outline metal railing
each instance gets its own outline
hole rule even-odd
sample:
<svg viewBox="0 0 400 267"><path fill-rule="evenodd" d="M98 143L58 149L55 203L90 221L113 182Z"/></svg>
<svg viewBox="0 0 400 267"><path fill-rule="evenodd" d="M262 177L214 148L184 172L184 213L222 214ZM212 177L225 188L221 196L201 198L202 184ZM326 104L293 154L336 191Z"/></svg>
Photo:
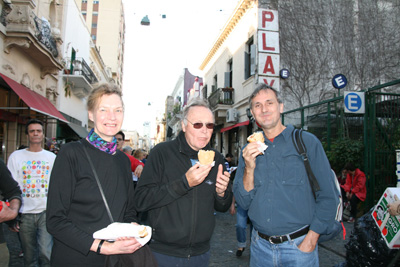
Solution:
<svg viewBox="0 0 400 267"><path fill-rule="evenodd" d="M209 103L211 108L213 109L219 104L230 105L234 104L234 89L232 88L218 88L218 89L211 93L211 94L208 98Z"/></svg>
<svg viewBox="0 0 400 267"><path fill-rule="evenodd" d="M81 75L91 84L97 83L99 81L98 80L93 72L89 66L83 58L76 58L72 61L72 65L71 62L71 58L65 58L66 66L70 66L69 73L66 74L73 75Z"/></svg>
<svg viewBox="0 0 400 267"><path fill-rule="evenodd" d="M285 125L291 124L296 127L305 129L318 137L324 147L332 168L339 174L346 163L350 160L367 175L367 198L363 208L365 212L376 203L386 188L396 186L397 178L395 173L396 163L395 149L400 147L400 79L391 82L376 86L365 90L365 114L344 113L344 97L341 96L282 113L282 121ZM394 93L388 93L388 88Z"/></svg>
<svg viewBox="0 0 400 267"><path fill-rule="evenodd" d="M47 20L38 18L32 11L32 16L33 16L36 28L35 35L39 42L43 44L51 53L55 58L57 58L59 53L58 51L56 42L54 38L51 33L51 28L50 24Z"/></svg>

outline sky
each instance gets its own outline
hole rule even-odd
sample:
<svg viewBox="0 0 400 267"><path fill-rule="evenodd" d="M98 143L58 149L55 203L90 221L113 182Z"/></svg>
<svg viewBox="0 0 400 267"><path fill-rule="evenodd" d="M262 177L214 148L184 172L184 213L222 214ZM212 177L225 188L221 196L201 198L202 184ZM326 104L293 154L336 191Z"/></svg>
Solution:
<svg viewBox="0 0 400 267"><path fill-rule="evenodd" d="M149 136L153 137L155 132L155 117L164 113L166 97L172 93L179 77L186 67L193 75L203 77L203 73L198 69L216 40L221 30L234 10L240 0L149 0L145 1L133 0L122 0L124 5L126 29L125 38L123 93L125 108L125 116L122 128L126 131L136 130L141 135L145 134L143 124L148 120L151 124L151 132ZM150 26L144 26L139 23L146 14L150 21ZM163 13L167 18L162 18Z"/></svg>

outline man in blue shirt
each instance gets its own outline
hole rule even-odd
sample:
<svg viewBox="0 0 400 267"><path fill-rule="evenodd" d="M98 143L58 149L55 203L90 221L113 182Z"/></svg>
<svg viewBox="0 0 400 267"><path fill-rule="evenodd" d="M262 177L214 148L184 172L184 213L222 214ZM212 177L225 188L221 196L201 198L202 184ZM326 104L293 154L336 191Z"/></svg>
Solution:
<svg viewBox="0 0 400 267"><path fill-rule="evenodd" d="M250 143L244 147L241 154L234 184L234 195L237 202L242 208L247 210L254 227L252 234L250 266L254 267L279 266L319 266L317 242L320 234L327 234L335 221L336 210L335 201L335 189L328 179L331 172L330 165L320 141L312 134L304 132L303 137L311 166L320 186L320 190L316 192L316 199L314 199L303 160L294 147L292 137L293 125L285 126L281 123L280 115L283 111L283 104L277 91L265 84L260 84L249 98L251 113L263 131L265 142L268 148L261 154L258 143Z"/></svg>

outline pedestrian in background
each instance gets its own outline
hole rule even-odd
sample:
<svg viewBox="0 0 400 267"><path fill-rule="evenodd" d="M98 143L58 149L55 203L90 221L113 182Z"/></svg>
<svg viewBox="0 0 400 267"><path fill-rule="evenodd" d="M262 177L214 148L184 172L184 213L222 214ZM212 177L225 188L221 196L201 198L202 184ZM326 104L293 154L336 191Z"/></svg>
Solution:
<svg viewBox="0 0 400 267"><path fill-rule="evenodd" d="M249 98L250 111L257 123L262 129L267 149L261 153L257 142L247 144L243 149L240 157L234 184L234 195L237 202L243 209L248 210L248 214L253 225L250 255L250 266L255 267L282 266L319 266L318 249L317 243L320 234L328 234L335 221L336 210L335 189L332 183L327 178L331 170L327 157L319 140L313 135L307 132L303 132L303 138L311 166L320 187L315 200L309 183L307 174L302 158L295 149L292 139L293 125L283 126L280 116L283 111L283 104L276 90L265 84L259 84Z"/></svg>
<svg viewBox="0 0 400 267"><path fill-rule="evenodd" d="M24 262L25 266L50 266L50 257L53 243L52 236L46 231L46 207L49 181L50 183L51 173L56 155L53 153L43 149L44 131L43 122L36 119L30 119L25 126L25 132L28 136L28 146L27 148L14 151L9 157L7 166L13 177L18 183L22 192L22 204L20 210L21 215L14 225L11 230L19 233L22 248L24 255Z"/></svg>
<svg viewBox="0 0 400 267"><path fill-rule="evenodd" d="M0 266L8 266L10 256L9 252L4 236L2 223L6 222L9 224L13 225L12 221L16 218L20 209L21 203L21 192L20 188L18 184L13 178L4 161L0 159L0 190L1 194L0 219ZM8 205L4 202L7 201Z"/></svg>
<svg viewBox="0 0 400 267"><path fill-rule="evenodd" d="M124 152L124 145L125 135L123 131L119 131L115 136L115 137L117 141L117 150L121 150L122 151L127 155L129 159L131 164L132 178L134 185L135 188L137 183L137 182L140 177L143 170L144 164L138 160L129 153L130 150L134 150L130 147L125 147L126 152L125 150Z"/></svg>
<svg viewBox="0 0 400 267"><path fill-rule="evenodd" d="M143 163L143 161L146 157L146 153L141 149L136 149L133 155L134 159L135 158L141 162Z"/></svg>
<svg viewBox="0 0 400 267"><path fill-rule="evenodd" d="M365 201L366 197L366 177L364 173L360 169L356 168L352 162L348 162L343 169L346 175L346 181L344 185L341 185L341 189L344 203L345 206L350 205L350 217L348 220L349 223L354 223L357 217L358 209L358 203Z"/></svg>
<svg viewBox="0 0 400 267"><path fill-rule="evenodd" d="M153 228L152 241L150 245L160 267L170 267L175 266L190 267L194 266L199 267L208 266L210 255L210 241L215 225L214 209L223 213L228 210L232 201L232 193L230 189L229 174L225 169L223 155L215 151L215 165L200 165L198 161L198 150L213 150L209 144L213 131L215 122L213 113L205 100L196 98L187 104L183 111L181 123L182 130L174 140L161 143L155 146L151 151L136 190L135 202L139 213L147 212L147 218L145 222Z"/></svg>
<svg viewBox="0 0 400 267"><path fill-rule="evenodd" d="M106 255L131 254L143 246L134 238L127 238L113 242L106 241L93 238L93 233L108 226L111 222L109 217L92 168L85 151L86 150L93 164L113 218L117 222L137 222L137 215L133 204L134 190L129 158L121 151L117 149L117 140L115 136L122 126L124 114L124 107L121 90L115 84L102 84L91 92L88 97L87 106L89 118L94 123L94 127L89 133L87 137L78 141L65 144L61 149L55 162L50 185L47 212L48 231L54 236L54 245L50 264L55 267L62 267L79 266L84 267L93 266L104 267Z"/></svg>
<svg viewBox="0 0 400 267"><path fill-rule="evenodd" d="M237 248L236 255L237 257L241 257L247 245L246 238L247 240L247 225L249 224L250 228L250 236L249 240L251 240L251 233L253 228L251 222L249 223L248 212L248 211L240 207L241 206L236 203L234 196L232 199L232 204L229 211L231 215L236 215L236 226L235 224L236 232Z"/></svg>

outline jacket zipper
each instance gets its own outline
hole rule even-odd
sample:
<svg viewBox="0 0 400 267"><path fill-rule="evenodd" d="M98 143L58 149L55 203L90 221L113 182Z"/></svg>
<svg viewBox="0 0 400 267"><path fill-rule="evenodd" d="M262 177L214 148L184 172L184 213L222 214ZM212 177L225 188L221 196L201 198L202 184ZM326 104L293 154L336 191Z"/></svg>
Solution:
<svg viewBox="0 0 400 267"><path fill-rule="evenodd" d="M189 259L190 259L192 251L192 243L195 232L195 227L197 219L196 208L197 205L196 204L198 189L196 186L193 190L193 194L192 211L192 220L191 227L192 227L190 232L188 248L189 249L188 258Z"/></svg>

